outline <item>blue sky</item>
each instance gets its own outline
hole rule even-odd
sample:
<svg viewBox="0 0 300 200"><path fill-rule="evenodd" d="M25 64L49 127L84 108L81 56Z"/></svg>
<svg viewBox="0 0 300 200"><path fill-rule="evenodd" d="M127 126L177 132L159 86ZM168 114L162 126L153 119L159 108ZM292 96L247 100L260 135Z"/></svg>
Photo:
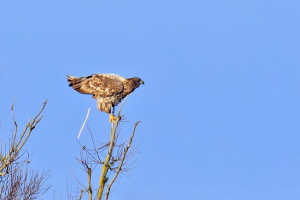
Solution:
<svg viewBox="0 0 300 200"><path fill-rule="evenodd" d="M79 156L79 143L88 143L88 133L86 128L78 141L77 135L89 106L91 110L88 124L101 141L106 138L109 130L108 116L96 110L95 102L90 96L78 94L67 86L66 75L85 76L95 73L114 73L127 77L139 76L146 82L129 97L123 110L128 122L123 125L124 139L129 134L135 122L141 120L136 133L135 143L137 151L129 171L116 183L111 199L146 200L191 199L220 200L264 200L299 199L300 193L300 49L300 2L291 0L285 1L246 1L203 1L199 0L147 1L28 1L0 1L0 65L1 101L0 108L1 136L12 130L10 106L16 96L16 118L22 126L38 111L45 99L49 100L43 119L26 147L31 153L31 169L49 171L50 176L47 183L53 186L42 199L66 199L67 185L77 186L73 173L80 178L84 177L74 157Z"/></svg>

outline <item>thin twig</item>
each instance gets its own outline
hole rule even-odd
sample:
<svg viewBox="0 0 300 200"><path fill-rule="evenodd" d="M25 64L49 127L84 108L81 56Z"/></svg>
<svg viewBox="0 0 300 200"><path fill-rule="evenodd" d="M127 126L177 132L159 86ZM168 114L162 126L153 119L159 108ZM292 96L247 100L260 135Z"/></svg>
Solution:
<svg viewBox="0 0 300 200"><path fill-rule="evenodd" d="M94 140L93 135L89 127L89 126L86 127L88 128L91 138L94 149L94 151L95 151L98 158L99 162L101 162L101 157L100 159L99 153L96 147Z"/></svg>
<svg viewBox="0 0 300 200"><path fill-rule="evenodd" d="M84 127L89 116L90 111L90 107L87 112L86 117L82 126L78 134L78 138L79 138Z"/></svg>
<svg viewBox="0 0 300 200"><path fill-rule="evenodd" d="M127 99L130 95L130 94L126 96L123 101L118 112L118 116L120 116L121 111Z"/></svg>
<svg viewBox="0 0 300 200"><path fill-rule="evenodd" d="M79 200L81 200L83 196L84 192L84 190L82 188L80 191L80 195L78 199Z"/></svg>

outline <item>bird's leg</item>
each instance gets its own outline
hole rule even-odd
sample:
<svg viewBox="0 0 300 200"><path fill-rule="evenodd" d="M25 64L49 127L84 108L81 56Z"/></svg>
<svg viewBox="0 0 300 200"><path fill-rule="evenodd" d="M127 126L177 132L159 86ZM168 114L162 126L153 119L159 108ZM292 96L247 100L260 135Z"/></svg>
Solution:
<svg viewBox="0 0 300 200"><path fill-rule="evenodd" d="M116 118L114 115L114 105L112 108L112 112L110 114L109 120L111 123L115 123L113 122L117 119Z"/></svg>

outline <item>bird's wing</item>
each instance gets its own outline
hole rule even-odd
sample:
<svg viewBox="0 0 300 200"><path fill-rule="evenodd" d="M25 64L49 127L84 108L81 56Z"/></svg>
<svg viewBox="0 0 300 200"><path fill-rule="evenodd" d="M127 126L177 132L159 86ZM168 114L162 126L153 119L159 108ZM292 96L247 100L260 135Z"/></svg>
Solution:
<svg viewBox="0 0 300 200"><path fill-rule="evenodd" d="M115 76L112 74L94 74L94 75L83 77L78 78L73 84L70 84L75 90L83 94L92 94L94 98L101 97L107 97L112 96L118 94L122 92L124 88L123 83L122 84L123 77Z"/></svg>

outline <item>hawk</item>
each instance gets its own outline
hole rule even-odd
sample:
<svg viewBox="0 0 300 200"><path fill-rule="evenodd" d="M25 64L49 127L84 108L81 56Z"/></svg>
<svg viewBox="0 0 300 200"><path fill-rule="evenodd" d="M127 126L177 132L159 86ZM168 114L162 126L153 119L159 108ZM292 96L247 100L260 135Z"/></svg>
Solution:
<svg viewBox="0 0 300 200"><path fill-rule="evenodd" d="M94 74L89 76L83 77L76 77L67 75L70 88L71 87L78 92L82 94L89 94L93 95L93 97L97 102L97 108L101 111L103 111L110 114L110 122L112 122L116 119L114 115L114 107L118 105L125 97L131 93L142 84L144 84L144 81L137 77L129 78L125 78L119 75L115 74Z"/></svg>

